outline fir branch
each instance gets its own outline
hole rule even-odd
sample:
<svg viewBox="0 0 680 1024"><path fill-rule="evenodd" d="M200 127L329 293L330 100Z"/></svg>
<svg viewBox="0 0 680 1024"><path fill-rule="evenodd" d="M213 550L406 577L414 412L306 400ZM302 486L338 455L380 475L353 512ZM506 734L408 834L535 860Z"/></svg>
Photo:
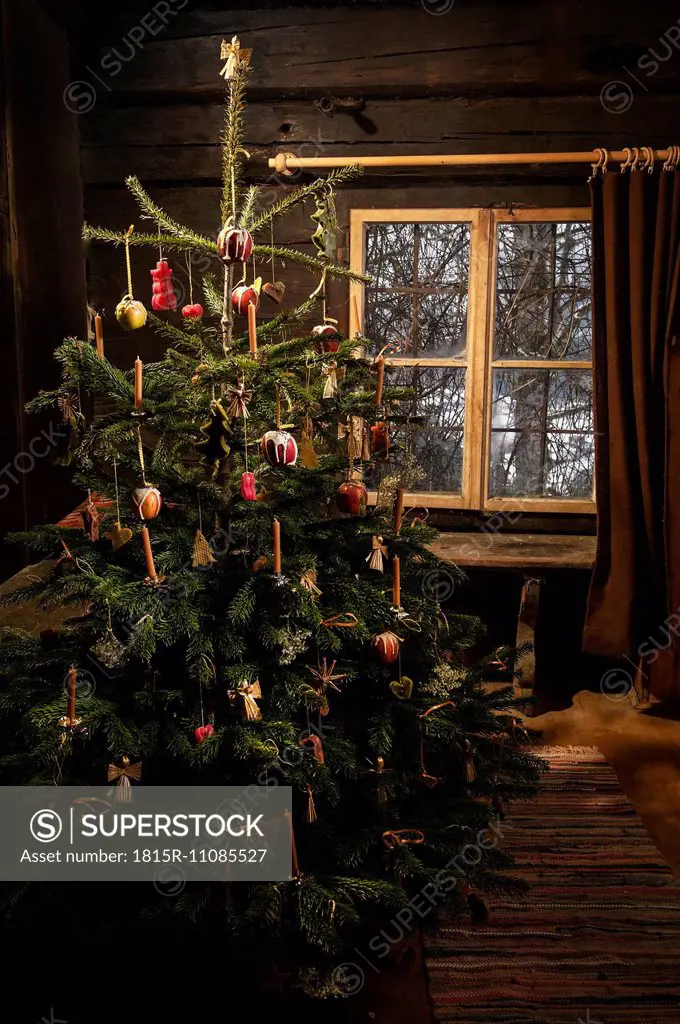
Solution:
<svg viewBox="0 0 680 1024"><path fill-rule="evenodd" d="M81 235L85 240L106 242L117 246L123 244L127 236L131 245L158 247L159 239L157 234L145 234L134 232L129 236L124 232L118 232L85 224ZM200 250L219 258L218 246L216 242L187 230L187 233L178 236L166 234L161 235L162 244L165 249L187 252L193 250Z"/></svg>
<svg viewBox="0 0 680 1024"><path fill-rule="evenodd" d="M355 281L370 282L371 278L366 275L357 274L348 267L330 260L310 255L299 250L276 246L266 245L253 245L253 254L263 259L273 256L280 260L289 260L300 264L312 270L328 274L334 277L340 277Z"/></svg>
<svg viewBox="0 0 680 1024"><path fill-rule="evenodd" d="M260 213L246 226L254 233L269 225L273 220L289 212L292 208L308 199L316 196L321 192L336 185L361 175L364 170L358 165L353 165L349 167L331 170L327 177L318 179L297 189L276 202Z"/></svg>

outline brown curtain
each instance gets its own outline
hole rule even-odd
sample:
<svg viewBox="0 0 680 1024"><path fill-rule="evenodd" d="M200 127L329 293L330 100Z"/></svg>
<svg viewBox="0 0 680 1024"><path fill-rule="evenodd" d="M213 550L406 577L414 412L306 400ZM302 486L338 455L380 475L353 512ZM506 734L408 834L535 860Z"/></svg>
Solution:
<svg viewBox="0 0 680 1024"><path fill-rule="evenodd" d="M680 642L668 628L669 617L680 605L680 344L676 344L678 331L680 255L680 173L638 170L599 174L592 183L593 251L593 324L598 535L596 563L591 584L583 648L592 653L643 661L645 679L653 675L653 690L667 694L680 685L674 667L674 646ZM662 657L659 648L670 648ZM649 654L650 643L657 654Z"/></svg>

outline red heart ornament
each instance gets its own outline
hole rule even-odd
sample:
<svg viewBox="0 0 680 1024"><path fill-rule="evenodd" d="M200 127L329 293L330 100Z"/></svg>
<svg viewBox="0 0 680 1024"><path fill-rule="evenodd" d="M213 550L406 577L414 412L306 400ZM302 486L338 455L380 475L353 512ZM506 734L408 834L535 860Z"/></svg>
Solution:
<svg viewBox="0 0 680 1024"><path fill-rule="evenodd" d="M202 317L204 311L202 305L199 303L185 305L182 309L182 316L187 319L198 319Z"/></svg>

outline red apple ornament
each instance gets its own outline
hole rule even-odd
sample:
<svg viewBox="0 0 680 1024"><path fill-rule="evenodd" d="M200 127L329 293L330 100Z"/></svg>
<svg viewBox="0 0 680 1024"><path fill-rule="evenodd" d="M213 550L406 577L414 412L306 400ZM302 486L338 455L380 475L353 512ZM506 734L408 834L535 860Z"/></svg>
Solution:
<svg viewBox="0 0 680 1024"><path fill-rule="evenodd" d="M340 485L336 494L336 504L341 512L351 515L361 515L365 512L368 495L367 489L362 483L350 481Z"/></svg>
<svg viewBox="0 0 680 1024"><path fill-rule="evenodd" d="M202 316L204 311L202 306L200 303L186 304L182 309L182 316L186 319L200 319Z"/></svg>
<svg viewBox="0 0 680 1024"><path fill-rule="evenodd" d="M251 285L241 284L236 286L232 292L232 305L235 312L239 315L243 316L247 315L247 311L250 304L254 305L256 310L259 308L262 279L258 277Z"/></svg>
<svg viewBox="0 0 680 1024"><path fill-rule="evenodd" d="M205 740L214 734L214 726L209 723L207 724L196 728L194 735L198 745L202 744Z"/></svg>
<svg viewBox="0 0 680 1024"><path fill-rule="evenodd" d="M250 232L245 229L240 229L227 225L221 231L217 239L218 250L222 258L226 263L247 262L252 254L253 240Z"/></svg>
<svg viewBox="0 0 680 1024"><path fill-rule="evenodd" d="M280 467L294 465L297 459L298 453L297 443L291 434L282 430L273 430L265 432L261 440L261 448L263 456L270 465Z"/></svg>
<svg viewBox="0 0 680 1024"><path fill-rule="evenodd" d="M397 659L399 654L400 640L394 633L387 631L375 636L372 640L371 645L377 656L379 661L384 664L393 664Z"/></svg>
<svg viewBox="0 0 680 1024"><path fill-rule="evenodd" d="M317 352L335 352L339 349L341 340L338 336L339 332L337 326L329 323L324 323L314 327L311 333L317 340L314 347Z"/></svg>

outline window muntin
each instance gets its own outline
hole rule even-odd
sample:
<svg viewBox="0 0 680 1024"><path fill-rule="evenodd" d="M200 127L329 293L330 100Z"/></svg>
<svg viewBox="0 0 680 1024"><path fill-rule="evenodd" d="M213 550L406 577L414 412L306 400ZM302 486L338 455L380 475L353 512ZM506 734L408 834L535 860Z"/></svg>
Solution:
<svg viewBox="0 0 680 1024"><path fill-rule="evenodd" d="M351 267L374 277L369 286L352 285L352 329L360 329L378 345L400 344L388 361L401 364L399 374L390 374L395 384L417 388L410 412L416 422L392 431L395 442L410 448L423 472L411 498L432 506L489 510L518 507L527 510L593 512L594 456L590 306L590 227L588 210L495 211L479 210L352 211Z"/></svg>

